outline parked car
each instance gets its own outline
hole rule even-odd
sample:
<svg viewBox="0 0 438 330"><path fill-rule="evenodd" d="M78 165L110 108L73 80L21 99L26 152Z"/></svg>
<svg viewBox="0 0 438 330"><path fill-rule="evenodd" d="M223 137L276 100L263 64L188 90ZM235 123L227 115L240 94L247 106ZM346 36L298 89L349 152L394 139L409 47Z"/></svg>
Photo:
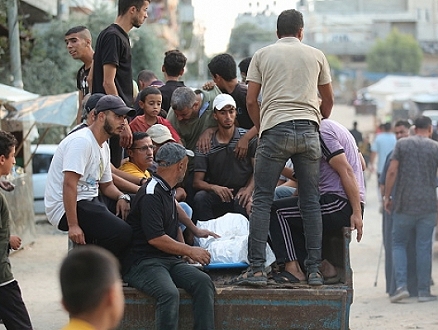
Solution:
<svg viewBox="0 0 438 330"><path fill-rule="evenodd" d="M32 161L32 169L33 173L32 178L33 185L34 203L34 214L44 214L45 212L44 202L45 184L47 180L47 175L50 164L55 151L58 145L52 145L48 144L46 145L42 144L40 145L31 145L31 151L34 155Z"/></svg>

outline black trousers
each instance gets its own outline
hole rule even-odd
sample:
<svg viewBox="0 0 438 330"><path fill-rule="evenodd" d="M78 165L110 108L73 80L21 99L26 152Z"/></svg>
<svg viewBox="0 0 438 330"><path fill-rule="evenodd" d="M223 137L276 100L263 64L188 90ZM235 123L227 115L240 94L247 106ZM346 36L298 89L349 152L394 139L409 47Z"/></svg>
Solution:
<svg viewBox="0 0 438 330"><path fill-rule="evenodd" d="M29 315L21 296L21 291L17 281L14 281L4 286L0 286L0 319L2 319L6 329L11 330L31 330L32 327Z"/></svg>
<svg viewBox="0 0 438 330"><path fill-rule="evenodd" d="M131 241L132 233L132 229L126 222L109 211L106 205L96 197L92 201L82 200L77 202L77 214L79 225L84 233L86 244L96 244L110 251L111 251L121 262ZM65 213L57 228L64 231L68 231L68 225Z"/></svg>

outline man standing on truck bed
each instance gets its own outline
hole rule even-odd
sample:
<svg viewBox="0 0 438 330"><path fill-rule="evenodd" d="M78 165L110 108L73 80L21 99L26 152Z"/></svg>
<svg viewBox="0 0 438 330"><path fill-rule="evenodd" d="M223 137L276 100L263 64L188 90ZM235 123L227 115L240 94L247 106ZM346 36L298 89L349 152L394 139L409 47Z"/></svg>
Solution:
<svg viewBox="0 0 438 330"><path fill-rule="evenodd" d="M279 16L277 22L277 35L279 39L275 44L262 48L255 53L250 64L247 77L248 84L247 101L247 108L250 116L259 133L259 143L256 154L254 178L255 184L248 242L248 258L250 265L247 271L234 279L232 284L262 286L267 284L267 277L264 264L266 260L266 245L269 227L270 212L276 184L287 159L291 158L300 184L299 194L300 202L300 211L303 221L308 257L305 262L309 285L323 285L323 278L318 268L321 260L322 224L319 201L318 179L321 153L318 130L321 117L326 118L330 115L334 101L329 65L327 60L321 51L301 43L303 36L303 15L295 10L285 10ZM258 95L263 89L261 109L258 102ZM318 91L321 98L321 104L318 98Z"/></svg>

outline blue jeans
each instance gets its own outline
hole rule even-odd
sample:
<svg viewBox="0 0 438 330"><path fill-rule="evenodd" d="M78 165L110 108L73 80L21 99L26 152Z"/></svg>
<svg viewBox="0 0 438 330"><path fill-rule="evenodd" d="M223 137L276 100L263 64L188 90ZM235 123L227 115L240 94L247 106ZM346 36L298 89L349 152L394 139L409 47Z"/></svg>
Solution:
<svg viewBox="0 0 438 330"><path fill-rule="evenodd" d="M416 231L415 243L416 257L416 268L418 288L418 295L428 295L430 291L431 267L432 261L431 257L432 253L432 238L433 230L436 224L436 213L425 214L421 215L410 215L397 213L393 212L393 261L395 272L395 280L397 288L403 287L407 288L407 254L406 249L410 239L410 235L412 231Z"/></svg>
<svg viewBox="0 0 438 330"><path fill-rule="evenodd" d="M278 186L275 188L275 192L274 201L277 200L285 198L292 197L296 190L296 188L288 186Z"/></svg>
<svg viewBox="0 0 438 330"><path fill-rule="evenodd" d="M250 265L254 272L262 270L266 259L266 245L270 221L270 212L273 201L276 184L288 158L291 158L294 165L294 169L300 185L299 194L299 204L306 240L306 248L308 256L305 262L306 267L308 271L317 271L321 258L322 234L322 223L319 200L319 169L321 152L317 125L310 121L288 121L277 125L262 134L257 148L254 175L255 185L252 210L250 217L250 229L248 241L248 257Z"/></svg>
<svg viewBox="0 0 438 330"><path fill-rule="evenodd" d="M193 303L194 329L203 330L214 329L214 298L215 288L213 283L207 274L179 259L175 258L153 258L140 261L138 264L132 266L123 278L129 285L155 298L156 300L156 310L155 315L156 329L178 330L179 308L179 292L177 288L182 288L188 292L193 298Z"/></svg>

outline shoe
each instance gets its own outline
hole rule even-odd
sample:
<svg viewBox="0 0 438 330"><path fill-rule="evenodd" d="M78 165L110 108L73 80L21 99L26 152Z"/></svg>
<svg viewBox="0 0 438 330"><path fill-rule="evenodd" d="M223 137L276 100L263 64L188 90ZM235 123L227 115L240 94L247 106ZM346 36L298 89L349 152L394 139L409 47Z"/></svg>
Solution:
<svg viewBox="0 0 438 330"><path fill-rule="evenodd" d="M307 274L308 283L309 285L314 286L320 286L324 284L324 280L323 276L320 271L312 271Z"/></svg>
<svg viewBox="0 0 438 330"><path fill-rule="evenodd" d="M418 302L426 302L433 301L437 300L437 296L429 294L425 295L419 295L418 298Z"/></svg>
<svg viewBox="0 0 438 330"><path fill-rule="evenodd" d="M255 272L251 269L247 269L247 270L243 272L236 278L235 278L225 284L234 285L248 286L259 287L266 286L267 284L267 275L265 271L259 271ZM261 273L261 275L257 276L254 275L257 273Z"/></svg>
<svg viewBox="0 0 438 330"><path fill-rule="evenodd" d="M273 280L278 284L295 284L303 282L301 281L295 276L289 272L285 270L284 271L277 273L273 275Z"/></svg>
<svg viewBox="0 0 438 330"><path fill-rule="evenodd" d="M404 299L409 297L410 296L409 293L405 287L402 287L397 289L393 296L390 297L391 304L392 303L396 303Z"/></svg>

